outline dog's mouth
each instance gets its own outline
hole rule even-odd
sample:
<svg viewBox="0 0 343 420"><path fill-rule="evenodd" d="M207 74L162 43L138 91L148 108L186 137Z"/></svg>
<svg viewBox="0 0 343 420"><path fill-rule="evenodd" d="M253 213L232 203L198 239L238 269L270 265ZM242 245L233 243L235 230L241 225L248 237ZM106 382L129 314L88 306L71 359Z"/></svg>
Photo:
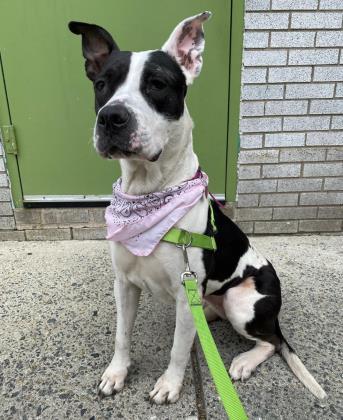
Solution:
<svg viewBox="0 0 343 420"><path fill-rule="evenodd" d="M156 153L151 157L147 157L143 155L137 151L127 150L120 149L116 147L113 147L106 151L102 151L98 150L99 155L104 158L107 159L126 159L133 158L143 160L147 160L150 162L156 162L159 158L162 153L162 149Z"/></svg>
<svg viewBox="0 0 343 420"><path fill-rule="evenodd" d="M120 159L134 157L134 156L138 157L138 155L136 152L128 151L120 151L117 149L113 151L111 150L107 152L99 152L100 156L106 159Z"/></svg>
<svg viewBox="0 0 343 420"><path fill-rule="evenodd" d="M150 162L156 162L159 158L162 152L162 150L159 151L159 152L154 155L152 155L154 156L148 159Z"/></svg>
<svg viewBox="0 0 343 420"><path fill-rule="evenodd" d="M111 145L102 145L97 138L97 142L95 148L99 155L103 158L108 159L112 159L129 158L135 155L137 156L138 154L138 149L137 151L131 150L124 146L120 147Z"/></svg>

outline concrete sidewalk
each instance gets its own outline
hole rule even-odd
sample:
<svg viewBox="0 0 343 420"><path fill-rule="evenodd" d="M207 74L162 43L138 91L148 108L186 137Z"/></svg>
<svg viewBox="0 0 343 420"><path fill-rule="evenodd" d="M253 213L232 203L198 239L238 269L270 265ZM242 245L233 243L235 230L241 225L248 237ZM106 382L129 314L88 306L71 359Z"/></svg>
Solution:
<svg viewBox="0 0 343 420"><path fill-rule="evenodd" d="M96 386L104 369L111 359L114 348L115 308L112 289L113 277L107 243L103 241L63 241L59 242L0 242L0 315L1 319L0 340L0 419L166 419L198 419L194 382L191 366L187 370L182 396L176 404L165 406L150 405L147 397L156 380L167 366L172 342L174 322L174 308L162 306L147 295L143 294L133 338L132 367L126 387L116 397L101 400L97 397ZM245 383L235 384L251 419L340 419L343 412L339 395L342 385L342 360L340 356L342 345L342 314L343 236L293 237L254 237L252 242L275 264L283 285L283 307L281 315L281 324L285 334L304 363L328 392L329 400L325 408L320 408L315 399L297 380L279 356L274 356L258 368L256 373ZM250 348L251 343L237 335L227 322L219 321L211 326L227 368L234 355ZM219 403L200 351L199 353L207 414L208 419L226 419Z"/></svg>

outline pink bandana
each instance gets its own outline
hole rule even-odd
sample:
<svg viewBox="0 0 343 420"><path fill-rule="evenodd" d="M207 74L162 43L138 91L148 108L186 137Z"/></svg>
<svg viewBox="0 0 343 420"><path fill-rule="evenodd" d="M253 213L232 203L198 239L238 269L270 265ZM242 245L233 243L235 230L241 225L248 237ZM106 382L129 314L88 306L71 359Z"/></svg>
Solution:
<svg viewBox="0 0 343 420"><path fill-rule="evenodd" d="M195 177L176 186L170 187L160 192L150 193L146 195L136 196L126 194L121 191L121 177L113 184L113 197L110 204L106 209L105 217L107 226L107 239L120 242L131 252L135 255L140 256L147 256L153 251L163 237L201 198L204 193L207 189L208 182L208 178L206 174L200 170L198 170Z"/></svg>

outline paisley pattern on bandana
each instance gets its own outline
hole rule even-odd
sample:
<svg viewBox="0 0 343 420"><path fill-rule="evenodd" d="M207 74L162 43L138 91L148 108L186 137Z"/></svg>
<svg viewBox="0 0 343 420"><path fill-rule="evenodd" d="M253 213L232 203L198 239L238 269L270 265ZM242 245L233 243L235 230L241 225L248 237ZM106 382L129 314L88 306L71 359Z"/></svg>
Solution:
<svg viewBox="0 0 343 420"><path fill-rule="evenodd" d="M208 178L206 174L199 170L195 177L176 186L169 187L162 191L151 193L145 195L135 196L123 193L121 189L122 181L120 177L113 186L113 197L109 206L107 207L105 215L107 226L107 239L120 242L131 252L136 255L143 256L149 255L152 252L166 232L173 226L200 200L207 188L208 182Z"/></svg>

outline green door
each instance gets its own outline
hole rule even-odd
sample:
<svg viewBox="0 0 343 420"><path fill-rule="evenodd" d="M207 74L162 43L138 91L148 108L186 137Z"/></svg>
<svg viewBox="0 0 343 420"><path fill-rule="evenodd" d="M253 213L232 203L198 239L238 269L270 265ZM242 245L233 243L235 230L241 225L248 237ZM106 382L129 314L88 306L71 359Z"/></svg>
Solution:
<svg viewBox="0 0 343 420"><path fill-rule="evenodd" d="M205 10L212 10L213 18L205 24L206 46L202 73L189 90L187 103L195 123L194 142L202 166L210 177L210 188L213 193L224 194L226 174L229 77L230 2L226 0L176 0L169 2L158 0L100 0L96 2L85 0L0 0L0 49L2 60L3 79L0 91L0 105L0 125L7 125L9 113L15 129L18 151L16 162L24 202L44 200L57 201L81 201L85 199L97 200L110 195L112 182L119 176L119 166L116 162L103 160L95 152L92 145L92 128L95 119L92 86L83 73L84 62L81 53L81 40L68 31L67 24L70 20L85 21L103 26L111 33L121 49L135 51L159 48L179 21Z"/></svg>

